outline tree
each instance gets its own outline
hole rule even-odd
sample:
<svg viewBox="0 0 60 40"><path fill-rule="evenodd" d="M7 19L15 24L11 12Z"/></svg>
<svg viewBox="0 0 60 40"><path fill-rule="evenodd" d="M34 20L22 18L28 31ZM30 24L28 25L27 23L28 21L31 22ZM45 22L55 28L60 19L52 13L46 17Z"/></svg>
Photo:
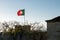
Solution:
<svg viewBox="0 0 60 40"><path fill-rule="evenodd" d="M42 31L42 30L44 27L44 25L40 23L36 22L32 24L31 25L31 30L34 31L32 30L37 31Z"/></svg>

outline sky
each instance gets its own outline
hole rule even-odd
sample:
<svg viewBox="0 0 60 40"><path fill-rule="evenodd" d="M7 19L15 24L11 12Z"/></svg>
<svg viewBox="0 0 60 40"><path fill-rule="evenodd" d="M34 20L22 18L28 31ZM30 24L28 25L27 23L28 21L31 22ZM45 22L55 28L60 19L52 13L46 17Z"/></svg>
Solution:
<svg viewBox="0 0 60 40"><path fill-rule="evenodd" d="M25 21L36 22L38 22L48 20L58 16L60 16L60 0L0 0L0 21L12 21L10 20L22 22L24 21L24 16L17 16L17 11L21 9L25 9Z"/></svg>

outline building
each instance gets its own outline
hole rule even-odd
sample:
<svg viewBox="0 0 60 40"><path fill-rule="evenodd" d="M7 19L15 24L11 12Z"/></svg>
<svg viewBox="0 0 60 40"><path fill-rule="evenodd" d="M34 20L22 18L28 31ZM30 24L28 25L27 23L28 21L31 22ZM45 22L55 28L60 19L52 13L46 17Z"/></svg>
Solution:
<svg viewBox="0 0 60 40"><path fill-rule="evenodd" d="M47 40L60 40L60 16L54 18L53 19L47 20L46 19L47 25L47 37L48 35Z"/></svg>

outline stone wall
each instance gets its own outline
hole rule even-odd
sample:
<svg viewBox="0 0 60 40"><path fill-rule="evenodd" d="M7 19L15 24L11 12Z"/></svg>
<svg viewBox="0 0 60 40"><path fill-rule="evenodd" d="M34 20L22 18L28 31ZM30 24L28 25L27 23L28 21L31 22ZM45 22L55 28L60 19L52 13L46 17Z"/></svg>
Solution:
<svg viewBox="0 0 60 40"><path fill-rule="evenodd" d="M60 40L60 22L48 22L47 24L47 28L48 40Z"/></svg>

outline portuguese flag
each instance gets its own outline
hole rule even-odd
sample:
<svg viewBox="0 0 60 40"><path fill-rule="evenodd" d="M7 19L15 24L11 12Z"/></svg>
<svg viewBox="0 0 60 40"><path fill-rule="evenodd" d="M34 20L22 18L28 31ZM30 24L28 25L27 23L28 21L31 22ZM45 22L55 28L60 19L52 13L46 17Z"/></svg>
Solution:
<svg viewBox="0 0 60 40"><path fill-rule="evenodd" d="M22 16L25 15L25 10L23 9L19 10L18 9L17 14L18 16Z"/></svg>

